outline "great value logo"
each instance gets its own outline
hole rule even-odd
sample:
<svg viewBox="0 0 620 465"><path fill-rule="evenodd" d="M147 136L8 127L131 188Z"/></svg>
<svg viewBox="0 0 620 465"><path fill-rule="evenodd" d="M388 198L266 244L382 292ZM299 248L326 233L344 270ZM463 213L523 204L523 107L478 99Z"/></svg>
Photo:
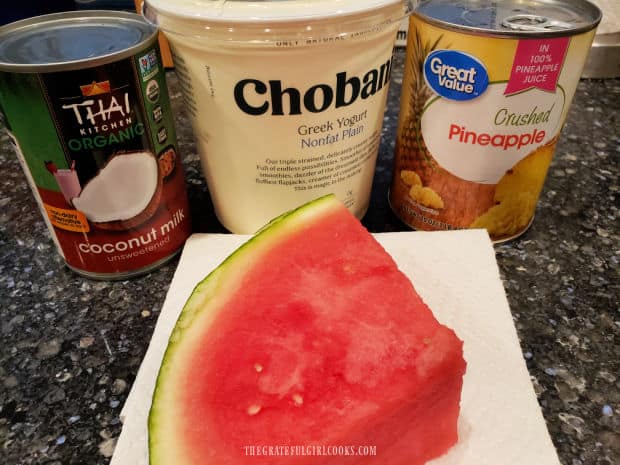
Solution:
<svg viewBox="0 0 620 465"><path fill-rule="evenodd" d="M488 86L489 82L488 74L483 64L474 57L465 53L454 50L437 50L428 55L424 63L424 77L429 87L440 96L451 100L462 101L474 99L484 93Z"/></svg>

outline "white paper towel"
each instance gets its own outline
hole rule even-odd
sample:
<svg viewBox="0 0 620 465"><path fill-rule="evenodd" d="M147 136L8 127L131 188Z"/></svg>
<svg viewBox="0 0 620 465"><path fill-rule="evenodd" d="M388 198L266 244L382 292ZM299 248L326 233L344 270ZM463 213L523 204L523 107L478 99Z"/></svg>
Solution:
<svg viewBox="0 0 620 465"><path fill-rule="evenodd" d="M486 232L481 229L445 232L412 232L375 234L378 240L392 256L440 321L453 328L464 343L464 356L468 364L464 382L459 423L460 442L444 456L429 463L429 465L559 465L558 458L547 431L523 358L495 259L494 250ZM168 339L180 311L195 285L236 248L247 240L248 236L202 234L192 236L187 242L157 323L153 337L121 415L124 425L110 465L148 465L147 421L154 384Z"/></svg>

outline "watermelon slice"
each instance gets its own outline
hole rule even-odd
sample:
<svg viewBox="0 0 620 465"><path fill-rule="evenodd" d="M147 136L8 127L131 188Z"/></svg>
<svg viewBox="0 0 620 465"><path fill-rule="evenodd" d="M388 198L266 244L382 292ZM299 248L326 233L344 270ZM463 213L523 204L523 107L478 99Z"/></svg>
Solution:
<svg viewBox="0 0 620 465"><path fill-rule="evenodd" d="M170 339L157 380L149 420L149 456L151 465L349 465L419 465L446 452L457 440L457 422L465 362L462 355L462 343L452 331L438 322L392 259L339 201L329 195L273 220L199 283L184 307Z"/></svg>

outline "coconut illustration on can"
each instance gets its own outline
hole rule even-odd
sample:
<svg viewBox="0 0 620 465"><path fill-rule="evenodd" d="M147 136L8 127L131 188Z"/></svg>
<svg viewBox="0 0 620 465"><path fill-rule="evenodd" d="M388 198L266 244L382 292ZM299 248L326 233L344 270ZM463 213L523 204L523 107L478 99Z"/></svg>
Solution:
<svg viewBox="0 0 620 465"><path fill-rule="evenodd" d="M368 208L391 71L393 47L399 25L412 6L407 0L306 0L221 2L210 0L146 0L144 12L146 17L158 25L168 39L181 85L216 214L225 227L235 233L253 233L269 220L314 198L333 192L360 219Z"/></svg>
<svg viewBox="0 0 620 465"><path fill-rule="evenodd" d="M152 153L145 151L116 154L109 159L96 176L85 185L78 196L72 199L72 203L77 210L81 211L94 226L102 229L119 230L138 227L150 218L158 208L161 195L163 182L162 177L159 173L158 162Z"/></svg>

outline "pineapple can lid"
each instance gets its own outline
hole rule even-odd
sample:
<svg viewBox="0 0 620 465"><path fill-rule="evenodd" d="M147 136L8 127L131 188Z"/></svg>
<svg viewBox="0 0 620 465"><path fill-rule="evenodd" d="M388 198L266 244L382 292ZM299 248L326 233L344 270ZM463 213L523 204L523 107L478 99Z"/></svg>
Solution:
<svg viewBox="0 0 620 465"><path fill-rule="evenodd" d="M568 36L588 31L595 28L601 20L602 14L599 8L586 0L507 0L500 2L488 0L422 0L416 8L413 14L431 23L446 28L458 30L475 34L510 37Z"/></svg>

